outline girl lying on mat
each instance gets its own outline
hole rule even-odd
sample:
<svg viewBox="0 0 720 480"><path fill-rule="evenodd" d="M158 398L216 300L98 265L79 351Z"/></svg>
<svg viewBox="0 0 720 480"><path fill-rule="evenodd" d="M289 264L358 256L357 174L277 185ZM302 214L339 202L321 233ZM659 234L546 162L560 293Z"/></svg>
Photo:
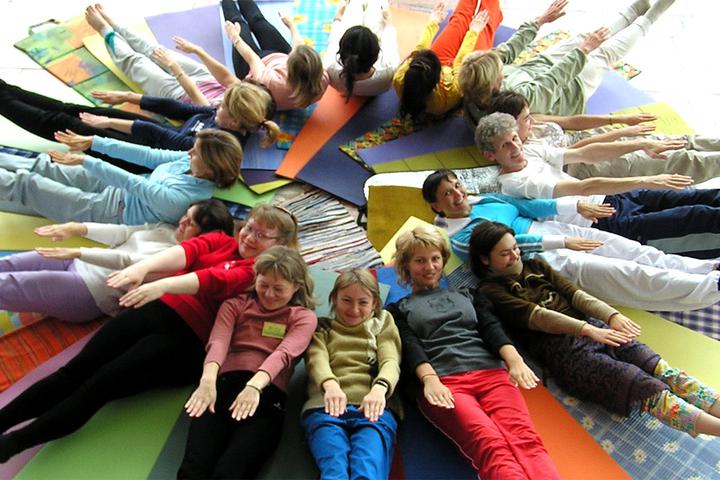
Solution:
<svg viewBox="0 0 720 480"><path fill-rule="evenodd" d="M461 97L457 79L458 70L464 57L473 50L480 49L485 50L492 46L495 32L503 17L498 0L460 0L447 25L433 42L440 25L448 15L445 1L439 0L432 12L414 52L398 67L393 79L393 85L400 99L400 113L416 120L424 113L436 116L443 115L459 105Z"/></svg>
<svg viewBox="0 0 720 480"><path fill-rule="evenodd" d="M523 398L517 387L534 388L539 380L526 364L504 332L498 320L491 312L490 302L480 293L472 294L466 290L445 289L438 287L444 266L450 254L446 239L433 227L417 227L397 237L395 260L398 277L412 287L412 294L387 307L395 318L402 339L404 368L415 373L422 386L422 394L418 396L418 406L427 419L453 441L483 479L531 478L556 479L560 477L539 436L535 431Z"/></svg>
<svg viewBox="0 0 720 480"><path fill-rule="evenodd" d="M340 274L329 296L334 318L321 318L307 353L306 362L308 377L308 399L304 405L302 421L311 451L320 470L320 478L350 478L387 479L390 473L398 423L396 416L402 413L399 396L393 394L400 372L400 337L392 315L382 309L378 281L369 271L357 269Z"/></svg>
<svg viewBox="0 0 720 480"><path fill-rule="evenodd" d="M199 377L206 344L220 306L224 300L244 293L253 283L255 258L273 245L297 246L297 225L294 217L285 210L264 203L253 208L246 224L235 239L223 232L205 233L154 255L111 275L108 281L110 288L131 288L120 300L120 305L129 308L105 323L76 356L56 372L37 382L0 410L0 433L27 420L35 419L25 426L0 436L0 463L30 447L70 434L82 426L107 402L155 388L187 385ZM178 273L174 276L142 284L151 273Z"/></svg>
<svg viewBox="0 0 720 480"><path fill-rule="evenodd" d="M536 36L537 28L532 22L522 24L515 36L525 36L528 40L518 49L509 42L501 45L490 51L472 53L466 56L459 70L459 82L468 115L476 122L487 108L493 95L502 89L516 91L523 94L529 101L531 112L558 115L570 115L583 113L588 99L598 87L603 77L613 64L621 60L650 27L675 0L656 0L651 8L649 0L636 0L620 14L607 28L603 27L587 34L577 35L552 47L521 65L511 65L521 51Z"/></svg>
<svg viewBox="0 0 720 480"><path fill-rule="evenodd" d="M323 68L322 61L318 53L305 43L292 19L284 14L279 16L291 33L293 45L289 45L275 27L266 20L256 3L251 0L221 0L225 22L226 33L233 45L233 64L238 78L253 80L267 88L275 101L279 110L287 110L295 108L304 108L318 101L328 86L328 77Z"/></svg>
<svg viewBox="0 0 720 480"><path fill-rule="evenodd" d="M97 136L80 136L70 131L56 133L56 139L76 150L91 149L154 169L149 176L133 174L88 155L53 151L31 159L0 152L0 196L6 200L1 204L3 209L14 212L39 214L59 221L85 221L134 225L161 222L176 224L192 202L210 198L217 187L228 187L234 184L239 176L242 148L234 136L220 130L206 129L199 132L192 148L187 152L160 150Z"/></svg>
<svg viewBox="0 0 720 480"><path fill-rule="evenodd" d="M587 115L559 116L531 114L527 100L522 94L510 91L503 91L493 97L487 113L500 112L509 114L516 118L520 140L527 144L540 143L551 147L566 148L577 148L593 143L624 140L649 134L655 129L649 122L657 118L652 114L620 115ZM665 173L676 173L690 176L697 183L720 176L720 139L698 135L688 135L686 148L664 152L664 159L660 160L641 150L625 154L611 160L595 163L575 163L567 165L567 174L579 179L594 177L621 177L655 175ZM670 137L653 135L651 140L665 140ZM623 128L611 127L620 124L630 125Z"/></svg>
<svg viewBox="0 0 720 480"><path fill-rule="evenodd" d="M641 332L638 325L612 307L581 290L560 275L541 259L533 258L523 261L511 228L496 222L484 222L474 229L470 243L471 268L480 280L478 289L492 301L501 320L515 339L546 367L565 391L580 398L598 402L612 412L625 416L636 410L649 413L670 426L694 436L698 434L720 435L720 394L682 371L672 367L646 345L632 339Z"/></svg>
<svg viewBox="0 0 720 480"><path fill-rule="evenodd" d="M55 140L55 132L69 129L82 135L95 135L156 148L175 150L189 150L193 146L197 133L203 129L218 128L235 136L240 143L244 143L250 133L263 128L267 134L263 142L264 147L273 142L280 130L269 119L275 114L272 99L265 89L248 82L238 82L230 86L218 106L200 105L191 105L171 99L138 94L133 92L101 91L92 93L96 98L108 104L115 105L127 102L137 104L144 110L185 122L178 127L159 123L143 115L114 108L89 107L82 105L66 103L25 90L0 80L0 114L23 129L49 140ZM109 161L136 174L147 172L148 168L130 163Z"/></svg>
<svg viewBox="0 0 720 480"><path fill-rule="evenodd" d="M255 280L252 290L224 302L220 308L210 335L200 384L185 405L187 413L192 417L185 454L177 476L182 479L233 478L255 478L259 470L275 449L280 440L288 385L296 363L307 347L317 326L312 295L313 283L302 258L296 250L282 246L274 246L258 256L254 266Z"/></svg>
<svg viewBox="0 0 720 480"><path fill-rule="evenodd" d="M148 224L137 226L74 222L40 227L35 230L36 234L58 240L64 240L74 236L81 236L107 244L111 248L37 248L35 252L27 252L0 257L0 309L16 312L36 312L70 322L87 322L104 315L116 316L121 310L118 300L124 292L106 286L106 277L114 270L119 270L181 242L205 233L218 231L233 235L233 219L224 204L218 200L211 199L193 203L181 219L177 228L167 224Z"/></svg>
<svg viewBox="0 0 720 480"><path fill-rule="evenodd" d="M104 10L101 4L87 6L85 17L88 23L104 38L106 47L112 59L132 81L138 84L145 94L152 97L159 97L202 106L209 106L215 103L222 105L227 89L240 80L221 63L210 55L201 47L178 36L173 37L178 50L199 56L201 64L185 56L173 54L158 44L152 43L114 21ZM214 120L223 123L222 128L251 132L263 129L266 133L261 146L267 146L275 141L279 133L279 127L270 120L274 114L275 107L268 91L253 84L243 84L244 89L229 95L224 106L231 118L238 122L237 129L227 118ZM92 92L97 98L111 104L126 102L140 104L142 96L128 92ZM168 118L178 118L168 113Z"/></svg>
<svg viewBox="0 0 720 480"><path fill-rule="evenodd" d="M352 95L367 96L375 96L391 88L393 75L400 61L398 49L397 31L392 23L389 6L386 0L351 0L340 6L332 23L326 51L323 61L331 86L345 95L348 100Z"/></svg>

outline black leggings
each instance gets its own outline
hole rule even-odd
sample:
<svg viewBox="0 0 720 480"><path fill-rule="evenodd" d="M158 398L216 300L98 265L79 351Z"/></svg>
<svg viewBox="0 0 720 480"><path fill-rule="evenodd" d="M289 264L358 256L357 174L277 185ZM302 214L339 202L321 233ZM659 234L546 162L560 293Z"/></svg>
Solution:
<svg viewBox="0 0 720 480"><path fill-rule="evenodd" d="M185 479L229 478L255 478L265 462L275 450L280 440L284 416L286 394L272 384L265 388L260 397L260 403L254 415L245 420L237 421L230 416L229 407L254 373L247 371L232 371L220 375L217 382L217 399L214 414L208 411L201 416L192 420L187 440L185 455L178 473L178 478Z"/></svg>
<svg viewBox="0 0 720 480"><path fill-rule="evenodd" d="M225 20L239 23L241 27L241 37L260 58L275 52L289 54L292 48L274 26L267 21L257 6L254 0L238 0L239 9L235 4L234 0L222 0L222 7ZM245 78L251 69L236 49L233 49L233 63L236 76L241 79ZM257 44L253 37L257 38Z"/></svg>
<svg viewBox="0 0 720 480"><path fill-rule="evenodd" d="M70 434L82 426L103 406L110 401L139 393L157 387L187 385L200 377L204 355L203 344L182 318L166 304L157 300L137 309L127 310L104 324L81 351L66 365L53 374L34 384L0 411L0 433L28 419L36 418L30 424L2 437L4 453L12 455L31 447Z"/></svg>
<svg viewBox="0 0 720 480"><path fill-rule="evenodd" d="M131 135L110 129L102 129L90 126L81 121L77 114L84 112L116 118L130 120L138 120L153 121L145 116L113 108L91 107L75 104L67 103L10 85L0 79L0 114L22 128L45 139L54 140L54 132L69 129L81 135L97 135L134 143ZM96 152L90 152L93 156L100 158L133 173L147 173L148 169L122 160L113 158Z"/></svg>

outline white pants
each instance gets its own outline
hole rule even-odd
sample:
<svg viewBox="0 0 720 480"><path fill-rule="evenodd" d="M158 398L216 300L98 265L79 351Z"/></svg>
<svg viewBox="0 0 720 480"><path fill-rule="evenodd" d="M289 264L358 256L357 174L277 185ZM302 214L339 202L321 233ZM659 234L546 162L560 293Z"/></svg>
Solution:
<svg viewBox="0 0 720 480"><path fill-rule="evenodd" d="M163 67L155 63L151 57L154 50L161 46L157 44L152 44L128 29L118 26L116 29L113 43L114 49L106 45L107 49L114 61L130 79L137 83L147 95L180 100L187 94L173 75ZM213 77L205 65L185 56L174 52L170 52L178 62L184 72L196 83L202 81L214 81Z"/></svg>
<svg viewBox="0 0 720 480"><path fill-rule="evenodd" d="M585 98L589 98L597 89L606 73L611 69L612 65L623 59L635 44L649 29L651 23L646 17L639 17L631 24L607 40L598 48L589 54L587 63L578 76L583 88ZM544 54L552 58L555 63L564 57L572 50L578 47L584 39L585 34L575 36L548 49Z"/></svg>
<svg viewBox="0 0 720 480"><path fill-rule="evenodd" d="M581 252L565 249L544 252L542 256L550 265L583 290L609 303L642 309L672 311L682 311L703 308L720 301L718 286L720 272L715 269L718 261L697 259L664 253L657 249L617 235L592 228L588 228L557 222L547 221L543 222L533 222L528 233L543 235L564 235L604 241L603 246L592 252Z"/></svg>

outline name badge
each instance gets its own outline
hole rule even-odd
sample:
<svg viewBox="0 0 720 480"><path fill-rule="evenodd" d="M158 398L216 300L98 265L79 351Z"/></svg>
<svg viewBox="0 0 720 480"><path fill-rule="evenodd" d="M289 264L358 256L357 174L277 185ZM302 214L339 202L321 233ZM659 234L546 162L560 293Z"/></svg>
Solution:
<svg viewBox="0 0 720 480"><path fill-rule="evenodd" d="M262 336L267 337L280 339L284 338L286 330L286 325L279 323L271 322L263 322Z"/></svg>

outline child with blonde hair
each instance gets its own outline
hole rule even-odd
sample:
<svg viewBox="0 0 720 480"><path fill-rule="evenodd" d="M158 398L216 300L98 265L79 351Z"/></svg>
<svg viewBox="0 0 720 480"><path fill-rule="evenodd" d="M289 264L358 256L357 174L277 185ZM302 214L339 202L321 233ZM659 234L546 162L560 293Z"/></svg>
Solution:
<svg viewBox="0 0 720 480"><path fill-rule="evenodd" d="M397 429L397 417L402 413L399 398L393 394L400 372L400 337L392 316L382 308L378 283L375 277L367 270L355 269L339 275L329 296L333 318L321 318L307 353L308 399L304 406L302 422L313 455L320 470L320 478L360 478L387 479L390 471Z"/></svg>
<svg viewBox="0 0 720 480"><path fill-rule="evenodd" d="M311 340L317 321L314 313L313 284L303 260L297 250L283 246L273 246L258 256L254 264L255 282L251 291L225 301L220 308L209 338L203 371L199 385L184 406L192 419L184 457L177 478L253 478L276 447L280 439L288 387L295 365Z"/></svg>
<svg viewBox="0 0 720 480"><path fill-rule="evenodd" d="M328 86L328 77L323 68L321 58L315 50L305 44L293 21L284 14L280 14L283 22L291 31L293 46L291 47L278 31L265 18L253 0L239 0L237 6L233 0L222 0L222 8L226 20L225 30L235 49L233 53L233 61L237 77L252 80L268 88L280 111L296 108L304 108L318 101ZM257 38L257 44L253 37Z"/></svg>

